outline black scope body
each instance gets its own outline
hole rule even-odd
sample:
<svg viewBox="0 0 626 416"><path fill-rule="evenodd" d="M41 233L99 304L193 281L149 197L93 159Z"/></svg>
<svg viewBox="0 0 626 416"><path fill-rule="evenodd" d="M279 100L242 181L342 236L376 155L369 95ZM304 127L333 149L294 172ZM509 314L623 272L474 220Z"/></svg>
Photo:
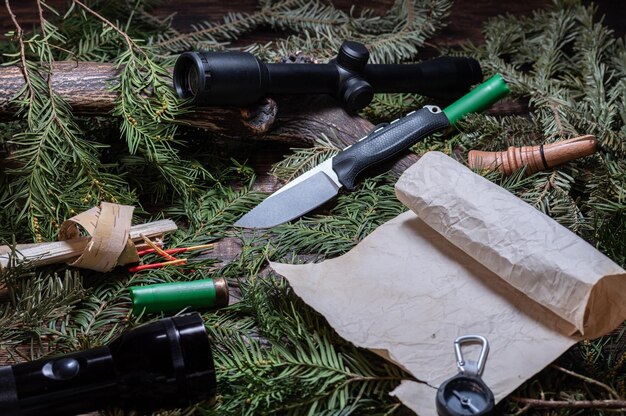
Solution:
<svg viewBox="0 0 626 416"><path fill-rule="evenodd" d="M175 64L173 75L175 89L181 98L190 99L192 104L199 106L244 106L252 104L268 94L330 94L336 97L350 110L360 110L370 103L374 93L392 92L417 93L437 99L454 100L467 93L472 85L482 82L482 72L479 63L472 58L458 57L441 57L415 64L367 64L369 52L363 44L347 40L341 46L336 58L325 64L264 63L252 54L244 52L186 52L180 55Z"/></svg>
<svg viewBox="0 0 626 416"><path fill-rule="evenodd" d="M183 407L197 401L211 398L215 394L216 380L210 343L200 314L194 313L164 319L139 326L123 334L106 346L60 356L9 366L0 367L0 416L50 416L73 415L115 406L125 409L143 411Z"/></svg>

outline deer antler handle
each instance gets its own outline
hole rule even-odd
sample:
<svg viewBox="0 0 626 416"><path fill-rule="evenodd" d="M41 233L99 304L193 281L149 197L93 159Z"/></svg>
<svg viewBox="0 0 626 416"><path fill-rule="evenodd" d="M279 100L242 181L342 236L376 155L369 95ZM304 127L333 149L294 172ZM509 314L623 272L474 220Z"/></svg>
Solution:
<svg viewBox="0 0 626 416"><path fill-rule="evenodd" d="M509 147L506 151L494 152L487 152L474 150L470 151L468 156L470 168L476 169L498 170L506 175L509 175L526 165L526 174L530 174L557 166L575 159L593 154L596 150L597 144L594 135L585 135L545 145L533 146Z"/></svg>

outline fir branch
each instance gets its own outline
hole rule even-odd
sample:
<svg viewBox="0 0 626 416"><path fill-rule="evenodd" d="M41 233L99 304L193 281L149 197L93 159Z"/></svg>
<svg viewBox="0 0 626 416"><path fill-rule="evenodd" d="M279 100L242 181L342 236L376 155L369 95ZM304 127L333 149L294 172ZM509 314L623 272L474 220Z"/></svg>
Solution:
<svg viewBox="0 0 626 416"><path fill-rule="evenodd" d="M469 118L470 124L482 146L500 146L500 151L511 145L510 138L529 137L529 144L537 144L584 133L595 133L604 151L619 156L623 154L624 132L624 119L617 110L623 98L622 65L615 63L615 56L624 55L623 43L613 41L610 30L594 20L595 8L573 3L558 3L553 10L539 11L527 18L508 16L490 20L485 29L486 44L484 48L467 47L478 55L488 68L504 73L515 94L528 96L532 111L530 123L526 123L524 137L514 131L502 136L502 129L496 126L486 127L481 117ZM623 263L623 249L617 248L615 239L608 239L604 233L591 233L591 228L596 229L610 226L620 231L624 225L619 211L623 213L621 176L622 166L609 172L611 156L593 160L593 165L580 162L568 164L574 169L578 165L585 168L578 171L561 168L555 174L559 181L546 181L545 174L533 175L532 189L518 189L516 193L577 232L593 241L603 241L598 247L611 255L616 261ZM510 126L511 119L502 119L501 127ZM586 174L592 166L595 174L590 176ZM571 185L579 182L584 184L573 189ZM501 135L497 141L491 132Z"/></svg>
<svg viewBox="0 0 626 416"><path fill-rule="evenodd" d="M232 338L228 332L224 332L224 321L218 326L212 325L207 328L215 339L218 346L215 357L222 394L227 394L231 400L219 397L215 408L203 410L202 414L298 414L309 412L317 414L336 413L351 408L355 411L363 406L371 406L370 398L377 398L379 409L389 387L408 377L397 369L392 370L389 364L379 364L381 359L368 352L358 350L347 343L333 343L336 334L314 332L314 328L318 327L320 318L303 305L295 307L293 294L283 280L262 279L246 285L241 303L250 307L249 311L261 311L272 320L261 326L261 334L271 342L265 342L254 333ZM287 318L287 322L275 326L282 318ZM304 396L306 400L293 400ZM295 327L290 321L299 323ZM288 338L288 343L280 341Z"/></svg>
<svg viewBox="0 0 626 416"><path fill-rule="evenodd" d="M25 87L14 101L20 106L19 114L25 114L28 131L16 134L9 143L14 149L11 156L17 167L6 170L13 179L6 192L2 194L1 203L22 207L17 214L17 222L29 221L31 229L38 240L55 235L57 225L76 208L86 208L92 198L83 198L83 202L74 195L65 194L62 187L80 177L83 184L105 179L106 175L98 171L98 146L82 138L82 134L72 117L71 111L67 103L52 90L50 73L53 56L50 44L54 41L61 42L65 39L57 32L56 27L44 19L42 6L38 2L40 23L44 35L34 34L28 41L29 50L35 55L36 61L32 62L24 49L18 60L24 63ZM103 199L126 199L114 185L104 181L100 189L104 192ZM18 32L22 33L18 24ZM23 43L21 36L18 41Z"/></svg>
<svg viewBox="0 0 626 416"><path fill-rule="evenodd" d="M555 171L551 173L536 173L533 178L533 188L528 190L519 192L519 196L524 200L555 220L575 232L580 232L581 227L585 227L585 220L576 203L570 196L570 191L574 178L561 171ZM537 179L542 177L542 181Z"/></svg>
<svg viewBox="0 0 626 416"><path fill-rule="evenodd" d="M187 225L185 237L176 241L180 243L191 241L205 243L219 238L225 235L227 230L239 217L260 202L262 194L252 191L252 184L255 178L252 178L248 185L237 191L226 187L217 187L207 191L204 195L197 197L185 197L177 204L170 207L164 212L173 218L184 221Z"/></svg>
<svg viewBox="0 0 626 416"><path fill-rule="evenodd" d="M559 366L553 364L552 367L564 373L569 375L580 379L588 383L596 385L604 389L615 399L620 399L619 395L614 389L607 385L603 383L572 371Z"/></svg>
<svg viewBox="0 0 626 416"><path fill-rule="evenodd" d="M378 226L400 214L405 208L395 197L393 186L379 184L384 178L372 178L364 182L358 190L339 197L336 205L328 215L310 218L306 217L292 224L285 224L272 229L273 243L277 250L276 256L280 258L291 253L324 256L335 255L345 253L365 237Z"/></svg>
<svg viewBox="0 0 626 416"><path fill-rule="evenodd" d="M331 31L335 33L340 32L351 20L347 14L331 5L317 0L313 1L299 0L293 2L275 2L272 8L272 12L268 13L269 9L264 6L264 20L273 27L301 31Z"/></svg>
<svg viewBox="0 0 626 416"><path fill-rule="evenodd" d="M21 121L3 125L0 144L18 162L0 174L1 238L52 237L57 224L72 213L105 199L137 204L159 199L160 215L173 216L182 227L168 242L173 245L199 244L225 237L240 240L241 255L223 260L207 252L190 273L175 267L129 275L121 268L108 275L73 272L55 274L58 269L26 270L19 267L3 279L9 286L10 301L0 304L0 340L16 361L106 343L124 328L157 316L130 317L128 286L220 276L227 278L240 302L222 310L203 313L211 337L219 376L217 404L204 404L161 414L375 414L398 411L400 405L386 393L408 375L370 352L354 348L341 339L324 320L293 294L286 282L266 273L267 260L309 261L346 252L384 222L406 209L396 200L390 181L383 177L364 182L355 193L341 196L317 215L255 235L231 231L231 224L262 199L260 193L251 192L249 168L234 161L216 161L209 151L195 152L193 144L186 146L173 126L184 108L175 98L166 69L174 52L197 48L221 49L260 25L294 30L294 35L262 45L251 45L246 49L265 59L274 61L299 49L320 61L333 57L341 40L351 38L373 46L373 61L392 62L414 59L419 49L445 22L450 2L398 1L383 15L345 13L322 1L283 0L262 2L257 13L228 15L223 21L200 26L189 34L180 34L163 21L146 15L147 2L75 2L62 20L43 2L38 3L39 28L27 37L5 0L15 28L13 39L1 48L24 72L25 86L15 101L20 107ZM468 149L502 150L511 145L541 144L583 133L594 133L602 144L599 154L551 171L524 177L523 169L508 178L494 172L484 175L573 229L621 265L626 264L626 167L624 163L626 128L626 50L622 39L617 39L594 15L597 10L573 1L557 1L552 9L539 11L528 17L499 16L484 26L486 45L467 45L464 51L480 60L486 74L502 71L515 97L530 101L530 115L522 117L471 116L457 124L460 129L431 137L414 148L417 153L436 148L461 159ZM122 120L77 119L49 86L51 61L71 57L117 62L123 73L114 88L121 93L115 113ZM623 397L626 381L623 369L626 362L622 333L579 344L564 357L562 366L599 381ZM551 391L560 391L557 400L609 399L606 388L547 369L521 388L518 395L543 399ZM335 150L321 139L313 149L299 149L275 167L274 174L287 180L332 155ZM371 120L386 121L422 104L420 96L379 96L363 114ZM128 143L126 150L117 145L120 128ZM242 191L232 191L230 184L245 182ZM47 9L56 15L47 22ZM36 204L25 204L31 194ZM515 402L504 404L519 411ZM113 409L106 414L122 415Z"/></svg>
<svg viewBox="0 0 626 416"><path fill-rule="evenodd" d="M449 1L421 1L397 0L388 14L378 21L374 30L380 32L370 37L362 38L370 50L370 62L377 63L398 62L415 58L419 47L423 46L425 41L430 37L435 34L437 30L443 26L444 19L448 16L453 3Z"/></svg>
<svg viewBox="0 0 626 416"><path fill-rule="evenodd" d="M0 282L6 285L11 303L0 304L0 325L3 329L0 333L0 340L4 348L14 347L22 343L32 342L39 347L31 350L35 357L27 357L32 359L47 353L44 348L44 342L54 342L59 349L71 343L71 338L64 327L68 315L73 311L84 294L79 272L65 271L60 277L57 273L35 272L29 271L25 273L19 267L14 270L4 270L0 275Z"/></svg>
<svg viewBox="0 0 626 416"><path fill-rule="evenodd" d="M170 53L174 53L186 50L199 50L222 49L227 40L235 39L243 33L256 27L262 22L260 18L261 13L247 15L236 13L231 13L225 16L222 23L203 22L192 26L193 30L191 33L167 33L159 35L152 44L156 48Z"/></svg>
<svg viewBox="0 0 626 416"><path fill-rule="evenodd" d="M443 2L423 0L413 2L405 0L398 0L384 17L374 16L372 12L366 9L358 16L352 16L322 1L283 0L264 2L259 11L250 14L232 13L224 17L222 22L208 22L194 26L194 30L187 34L160 37L152 44L162 52L178 52L191 49L201 50L212 49L221 49L238 36L250 31L262 24L267 24L274 28L294 30L302 34L290 36L287 40L279 40L269 47L265 45L248 46L247 51L256 51L262 58L275 59L286 51L305 50L315 55L319 59L332 57L344 39L350 39L360 41L370 46L371 63L392 62L414 58L420 46L441 27L449 12L452 3L448 1Z"/></svg>
<svg viewBox="0 0 626 416"><path fill-rule="evenodd" d="M574 400L570 401L548 400L533 399L516 397L512 397L512 400L524 405L519 414L531 409L609 409L622 410L626 409L626 400Z"/></svg>
<svg viewBox="0 0 626 416"><path fill-rule="evenodd" d="M128 50L132 51L136 51L141 54L147 59L149 59L146 53L137 45L135 41L128 36L125 32L120 29L114 24L104 17L92 9L87 6L82 2L78 0L72 0L73 3L79 5L82 9L91 14L99 20L100 20L113 30L119 34L124 40L128 46Z"/></svg>
<svg viewBox="0 0 626 416"><path fill-rule="evenodd" d="M26 60L26 54L23 36L24 33L16 18L16 17L11 8L9 0L5 0L5 5L13 23L16 29L16 36L19 43L20 55L21 69L27 86L27 90L29 99L29 104L32 105L33 99L33 91L34 91L28 70L28 66Z"/></svg>
<svg viewBox="0 0 626 416"><path fill-rule="evenodd" d="M174 138L176 127L173 123L175 116L182 114L184 110L170 85L172 76L151 58L148 52L118 26L87 6L79 0L73 2L108 26L120 36L127 46L126 50L120 53L116 60L116 65L121 68L118 83L113 88L118 91L120 97L113 114L122 117L121 132L126 137L130 153L138 153L145 159L145 163L155 168L179 196L194 192L193 184L197 173L188 162L181 161L171 144L178 144ZM164 197L163 193L158 193L153 197L158 198Z"/></svg>
<svg viewBox="0 0 626 416"><path fill-rule="evenodd" d="M305 172L311 169L337 154L341 150L332 141L325 136L323 136L315 140L315 146L308 148L291 149L293 153L272 167L271 173L283 181L288 182Z"/></svg>
<svg viewBox="0 0 626 416"><path fill-rule="evenodd" d="M402 117L414 109L421 108L426 102L426 98L415 94L375 94L372 101L363 111L363 116L375 124L386 122Z"/></svg>
<svg viewBox="0 0 626 416"><path fill-rule="evenodd" d="M275 13L288 10L292 7L301 3L301 0L288 0L280 2L265 4L260 11L250 14L234 13L230 13L226 15L221 23L216 23L206 22L193 26L194 30L190 33L170 35L166 34L158 37L154 44L157 49L163 49L170 52L179 52L192 49L200 50L213 49L220 49L229 41L235 39L244 33L254 29L271 17Z"/></svg>

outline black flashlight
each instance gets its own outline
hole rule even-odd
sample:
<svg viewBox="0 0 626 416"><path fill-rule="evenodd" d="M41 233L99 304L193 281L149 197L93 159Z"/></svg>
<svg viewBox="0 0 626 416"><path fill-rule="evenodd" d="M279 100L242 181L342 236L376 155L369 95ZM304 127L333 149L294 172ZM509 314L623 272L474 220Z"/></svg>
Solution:
<svg viewBox="0 0 626 416"><path fill-rule="evenodd" d="M417 64L367 64L369 52L363 44L347 40L341 45L337 57L326 64L266 64L250 53L240 52L186 52L180 55L175 64L173 75L174 86L180 98L191 99L192 104L199 106L243 106L253 104L267 94L331 94L338 98L348 109L357 110L369 105L374 93L393 92L416 93L443 100L453 100L467 93L472 85L482 82L482 72L479 63L472 58L458 57L440 57Z"/></svg>
<svg viewBox="0 0 626 416"><path fill-rule="evenodd" d="M0 416L27 416L44 415L51 416L72 415L114 406L131 410L145 411L183 407L192 403L213 397L217 385L210 343L200 314L194 313L164 319L139 326L120 336L108 345L75 353L9 366L0 367Z"/></svg>

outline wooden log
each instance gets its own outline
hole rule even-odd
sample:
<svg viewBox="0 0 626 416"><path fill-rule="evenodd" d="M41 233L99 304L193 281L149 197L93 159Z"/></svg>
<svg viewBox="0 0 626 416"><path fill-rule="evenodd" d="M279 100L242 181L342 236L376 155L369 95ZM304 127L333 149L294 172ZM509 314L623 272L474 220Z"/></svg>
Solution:
<svg viewBox="0 0 626 416"><path fill-rule="evenodd" d="M70 105L74 113L80 115L107 115L112 111L118 98L118 94L110 89L117 81L118 71L112 63L65 61L53 63L51 80L53 90L66 100ZM249 109L229 108L199 108L186 119L182 119L180 123L187 123L197 127L209 129L215 132L235 136L265 133L273 121L276 113L276 103L266 100L256 108ZM16 96L24 85L24 78L21 70L18 66L0 67L0 114L6 118L12 116L15 110L10 104L10 100Z"/></svg>

